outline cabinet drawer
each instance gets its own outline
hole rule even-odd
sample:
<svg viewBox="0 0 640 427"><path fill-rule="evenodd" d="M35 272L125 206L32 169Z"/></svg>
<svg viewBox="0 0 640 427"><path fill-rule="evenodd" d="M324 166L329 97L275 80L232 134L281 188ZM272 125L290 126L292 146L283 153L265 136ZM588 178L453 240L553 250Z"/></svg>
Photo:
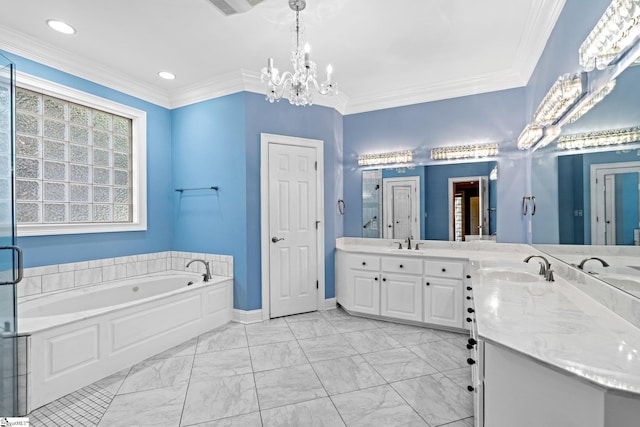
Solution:
<svg viewBox="0 0 640 427"><path fill-rule="evenodd" d="M350 254L347 259L346 266L349 269L355 269L373 271L379 271L380 267L380 257L378 256L365 255L355 254Z"/></svg>
<svg viewBox="0 0 640 427"><path fill-rule="evenodd" d="M429 276L450 278L454 278L458 279L463 278L464 270L464 264L459 262L435 261L424 261L425 269L425 275Z"/></svg>
<svg viewBox="0 0 640 427"><path fill-rule="evenodd" d="M386 257L382 259L382 271L385 272L402 273L422 275L422 262L420 259L412 258L406 258Z"/></svg>

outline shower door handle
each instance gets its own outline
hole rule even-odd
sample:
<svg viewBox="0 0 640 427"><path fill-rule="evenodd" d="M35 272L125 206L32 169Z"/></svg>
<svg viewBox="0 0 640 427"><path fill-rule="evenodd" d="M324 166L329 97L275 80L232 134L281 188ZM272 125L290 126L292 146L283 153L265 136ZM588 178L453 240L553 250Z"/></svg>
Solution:
<svg viewBox="0 0 640 427"><path fill-rule="evenodd" d="M7 246L0 247L0 250L13 250L17 255L17 276L15 281L0 282L0 285L5 285L10 284L14 285L19 283L23 277L23 253L22 249L18 246L11 245Z"/></svg>

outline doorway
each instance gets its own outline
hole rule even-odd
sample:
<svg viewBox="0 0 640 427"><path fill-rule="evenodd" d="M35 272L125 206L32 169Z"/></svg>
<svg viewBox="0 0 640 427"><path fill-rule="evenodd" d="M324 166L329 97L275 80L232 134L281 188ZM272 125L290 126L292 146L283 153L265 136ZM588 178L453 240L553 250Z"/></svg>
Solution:
<svg viewBox="0 0 640 427"><path fill-rule="evenodd" d="M418 176L395 178L384 178L383 183L384 231L384 238L389 239L404 239L411 238L420 239L420 224L419 220L420 206L420 180Z"/></svg>
<svg viewBox="0 0 640 427"><path fill-rule="evenodd" d="M591 185L591 243L595 245L632 245L636 242L638 230L640 226L640 203L639 199L640 189L639 183L640 179L640 162L623 162L619 163L599 164L590 165Z"/></svg>
<svg viewBox="0 0 640 427"><path fill-rule="evenodd" d="M262 319L266 319L317 310L323 308L324 300L324 211L323 141L268 134L261 134L261 199Z"/></svg>
<svg viewBox="0 0 640 427"><path fill-rule="evenodd" d="M488 202L488 176L477 176L473 177L457 177L448 179L449 221L449 241L463 241L467 240L468 236L480 236L489 234L488 213L489 209Z"/></svg>

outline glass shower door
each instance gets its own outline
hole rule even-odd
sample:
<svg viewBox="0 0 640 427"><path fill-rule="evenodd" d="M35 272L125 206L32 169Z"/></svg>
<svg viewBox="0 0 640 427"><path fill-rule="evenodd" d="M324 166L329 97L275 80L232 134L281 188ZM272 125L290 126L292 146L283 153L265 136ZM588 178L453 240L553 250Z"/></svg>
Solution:
<svg viewBox="0 0 640 427"><path fill-rule="evenodd" d="M0 418L18 416L17 388L18 380L17 357L16 292L16 284L22 279L22 254L20 250L15 244L15 223L13 194L14 138L14 98L15 78L14 65L7 59L0 54L0 372L1 377L0 386Z"/></svg>

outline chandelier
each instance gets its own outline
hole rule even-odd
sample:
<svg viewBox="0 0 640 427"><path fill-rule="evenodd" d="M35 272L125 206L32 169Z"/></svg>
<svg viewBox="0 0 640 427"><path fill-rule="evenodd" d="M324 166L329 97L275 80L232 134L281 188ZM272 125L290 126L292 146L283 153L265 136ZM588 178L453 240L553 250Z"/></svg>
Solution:
<svg viewBox="0 0 640 427"><path fill-rule="evenodd" d="M332 70L331 64L327 66L326 82L318 83L316 63L310 59L310 48L307 43L301 49L299 14L306 6L306 0L289 0L289 7L296 13L295 30L295 49L291 53L290 57L293 67L293 72L287 71L281 74L274 66L273 58L269 58L267 67L262 69L262 82L268 84L267 100L272 103L283 98L288 98L290 103L297 106L313 105L313 90L322 95L334 95L338 93L336 83L331 80Z"/></svg>

